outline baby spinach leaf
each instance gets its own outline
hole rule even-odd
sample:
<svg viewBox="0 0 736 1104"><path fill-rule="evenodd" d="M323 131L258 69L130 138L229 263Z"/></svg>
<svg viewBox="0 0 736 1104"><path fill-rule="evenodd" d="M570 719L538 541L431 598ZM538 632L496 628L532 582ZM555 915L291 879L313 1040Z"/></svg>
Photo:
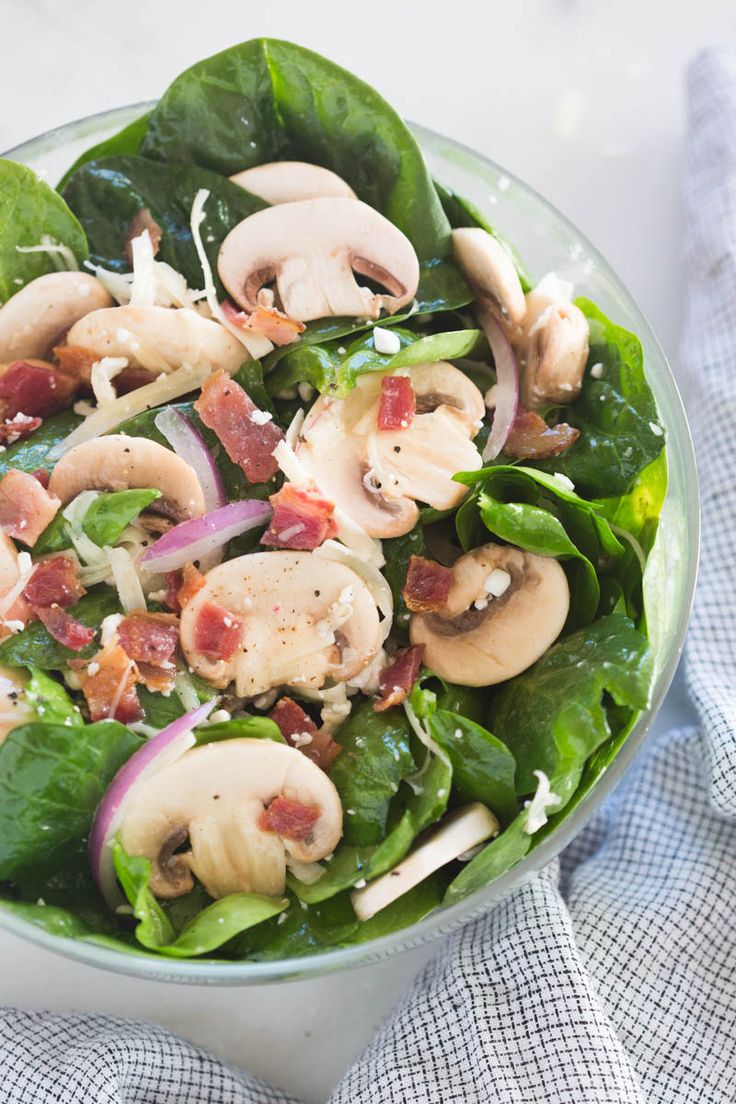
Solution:
<svg viewBox="0 0 736 1104"><path fill-rule="evenodd" d="M18 253L18 247L38 246L46 238L53 244L66 246L72 251L79 265L87 256L87 246L83 229L62 198L29 168L16 162L0 159L0 302L6 302L24 285L37 277L57 270L50 256L46 252Z"/></svg>
<svg viewBox="0 0 736 1104"><path fill-rule="evenodd" d="M459 714L439 709L429 714L428 723L432 738L447 754L453 767L453 788L462 801L479 801L491 809L504 824L511 821L518 811L514 784L515 760L507 746L480 725Z"/></svg>
<svg viewBox="0 0 736 1104"><path fill-rule="evenodd" d="M342 893L328 900L304 909L298 900L291 898L288 908L276 918L269 920L247 932L235 942L233 950L237 958L265 961L294 956L302 956L317 953L329 947L339 946L351 940L357 932L359 925L347 893Z"/></svg>
<svg viewBox="0 0 736 1104"><path fill-rule="evenodd" d="M264 716L237 717L230 720L206 725L198 729L196 735L198 745L236 738L265 739L281 743L286 743L277 724L269 718Z"/></svg>
<svg viewBox="0 0 736 1104"><path fill-rule="evenodd" d="M611 732L606 701L610 698L618 706L639 711L647 707L653 678L653 656L649 644L626 617L612 613L554 645L534 666L505 685L493 699L490 720L493 731L508 745L517 762L516 787L518 794L531 794L537 786L534 770L543 770L558 793L554 780L581 768L589 756L610 737Z"/></svg>
<svg viewBox="0 0 736 1104"><path fill-rule="evenodd" d="M401 782L416 766L410 748L411 732L403 710L394 709L381 713L374 712L371 701L364 701L339 728L338 741L343 749L331 769L330 778L338 790L345 812L343 841L351 845L378 844L385 836L389 809Z"/></svg>
<svg viewBox="0 0 736 1104"><path fill-rule="evenodd" d="M73 912L66 908L52 905L4 898L0 897L0 910L10 913L52 935L64 938L85 939L97 933L104 932L108 933L114 931L111 924L104 916L91 914L88 910L84 912Z"/></svg>
<svg viewBox="0 0 736 1104"><path fill-rule="evenodd" d="M114 492L103 493L90 504L83 518L82 527L86 535L99 547L114 546L128 525L155 500L161 497L161 491L154 489L133 489Z"/></svg>
<svg viewBox="0 0 736 1104"><path fill-rule="evenodd" d="M421 261L448 255L449 227L417 143L404 123L378 93L341 67L300 46L272 39L258 39L237 45L192 66L175 80L153 110L141 153L158 160L193 163L225 175L266 162L283 159L299 159L326 166L348 181L359 197L382 212L412 240Z"/></svg>
<svg viewBox="0 0 736 1104"><path fill-rule="evenodd" d="M27 437L6 448L0 455L0 477L11 469L31 473L44 468L50 472L54 465L46 459L50 450L68 436L74 428L81 423L82 418L71 411L66 411L46 419L41 427Z"/></svg>
<svg viewBox="0 0 736 1104"><path fill-rule="evenodd" d="M12 730L0 747L0 879L18 879L46 861L49 854L71 842L75 844L88 833L95 809L117 770L141 746L142 740L116 721L83 726L63 724L31 723Z"/></svg>
<svg viewBox="0 0 736 1104"><path fill-rule="evenodd" d="M21 632L0 643L0 665L36 667L42 670L59 670L67 667L70 659L90 657L98 647L94 642L80 652L71 651L55 640L40 621L34 621ZM69 610L70 614L87 627L98 629L103 619L110 614L120 612L118 594L111 588L102 586L91 591Z"/></svg>
<svg viewBox="0 0 736 1104"><path fill-rule="evenodd" d="M41 534L33 546L34 555L45 555L70 549L72 543L69 533L69 525L61 510L60 510Z"/></svg>
<svg viewBox="0 0 736 1104"><path fill-rule="evenodd" d="M86 163L108 157L120 155L134 155L138 153L141 142L147 131L150 115L150 110L131 122L115 134L91 147L82 154L77 159L64 174L56 189L61 192L70 178Z"/></svg>
<svg viewBox="0 0 736 1104"><path fill-rule="evenodd" d="M657 531L659 518L666 494L668 479L666 453L664 449L658 457L640 473L633 487L627 494L615 497L598 499L593 504L596 510L612 524L624 531L623 540L628 532L639 544L645 553L651 551Z"/></svg>
<svg viewBox="0 0 736 1104"><path fill-rule="evenodd" d="M507 828L466 864L449 885L444 897L444 903L448 905L455 904L488 885L520 861L530 849L532 838L526 830L527 813L523 810Z"/></svg>
<svg viewBox="0 0 736 1104"><path fill-rule="evenodd" d="M576 304L583 310L590 323L590 349L588 365L602 365L600 379L586 372L580 397L565 409L565 420L580 430L580 439L562 455L530 465L549 472L559 472L571 479L583 492L592 496L624 495L630 490L637 476L660 455L664 444L664 430L660 423L655 401L645 375L642 346L636 335L614 324L588 299L578 299Z"/></svg>
<svg viewBox="0 0 736 1104"><path fill-rule="evenodd" d="M83 726L84 722L79 709L73 702L63 685L38 668L32 667L30 671L30 679L25 691L25 696L28 702L34 709L39 720L47 724L61 724L75 726Z"/></svg>
<svg viewBox="0 0 736 1104"><path fill-rule="evenodd" d="M148 859L127 854L117 840L113 850L116 873L138 921L135 934L138 940L144 947L169 957L186 958L210 953L244 931L282 912L288 905L287 898L273 898L254 893L236 893L217 900L199 912L176 934L170 918L152 893L149 885L151 865Z"/></svg>
<svg viewBox="0 0 736 1104"><path fill-rule="evenodd" d="M138 698L144 713L144 722L151 727L162 729L187 711L183 705L175 689L166 697L162 693L149 691L146 687L141 685L137 689ZM216 696L216 692L211 685L195 674L188 674L188 678L198 696L200 703L208 701Z"/></svg>
<svg viewBox="0 0 736 1104"><path fill-rule="evenodd" d="M130 265L124 254L130 221L141 208L148 208L163 230L158 257L184 275L190 288L203 286L203 276L190 228L192 203L199 189L207 189L210 194L204 209L205 218L201 228L202 240L216 281L218 248L231 229L253 212L268 205L216 173L191 165L171 165L154 162L135 156L113 156L86 163L65 184L63 196L78 217L88 237L91 261L116 271L130 271Z"/></svg>
<svg viewBox="0 0 736 1104"><path fill-rule="evenodd" d="M424 531L420 521L409 533L404 536L383 540L383 552L386 563L382 570L385 578L391 588L394 606L394 632L406 633L410 614L403 597L403 588L407 577L409 561L412 555L423 555L425 550Z"/></svg>

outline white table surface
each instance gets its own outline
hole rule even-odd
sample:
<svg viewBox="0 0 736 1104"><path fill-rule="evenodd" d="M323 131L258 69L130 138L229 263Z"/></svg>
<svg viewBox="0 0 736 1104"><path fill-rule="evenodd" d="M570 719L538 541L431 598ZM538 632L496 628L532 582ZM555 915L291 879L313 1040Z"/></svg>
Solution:
<svg viewBox="0 0 736 1104"><path fill-rule="evenodd" d="M661 0L542 0L455 2L397 0L385 6L323 0L288 0L258 5L240 0L129 0L117 6L93 0L0 0L0 31L2 38L0 150L76 117L156 96L183 67L234 42L258 35L288 38L322 51L377 86L402 114L485 152L537 188L576 222L612 263L648 315L669 356L675 360L682 304L681 225L679 193L684 125L683 75L687 59L701 46L736 39L736 10L732 0L698 0L697 5ZM359 1053L434 948L415 951L389 963L313 981L231 990L187 988L118 977L68 962L5 934L0 937L0 1001L35 1008L102 1010L156 1020L314 1102L324 1098L353 1057ZM657 724L679 724L689 714L679 684L670 696Z"/></svg>

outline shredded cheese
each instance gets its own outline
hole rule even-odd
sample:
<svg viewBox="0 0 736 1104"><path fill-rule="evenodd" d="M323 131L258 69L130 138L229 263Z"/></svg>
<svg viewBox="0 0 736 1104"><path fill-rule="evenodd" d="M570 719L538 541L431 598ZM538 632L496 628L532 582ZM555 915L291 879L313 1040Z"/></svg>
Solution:
<svg viewBox="0 0 736 1104"><path fill-rule="evenodd" d="M118 396L111 381L129 365L126 357L104 357L92 365L91 372L91 385L98 407L116 400Z"/></svg>
<svg viewBox="0 0 736 1104"><path fill-rule="evenodd" d="M547 822L548 818L547 814L548 810L560 804L561 798L551 791L549 779L543 771L535 769L534 774L538 780L537 790L531 800L527 803L526 808L527 815L524 830L527 834L532 835L541 829Z"/></svg>
<svg viewBox="0 0 736 1104"><path fill-rule="evenodd" d="M105 552L108 557L113 578L124 611L128 613L138 610L147 610L145 596L132 559L128 551L123 548L106 548Z"/></svg>
<svg viewBox="0 0 736 1104"><path fill-rule="evenodd" d="M56 242L49 234L41 236L41 244L26 247L16 246L16 251L22 254L47 253L57 271L80 271L75 255L69 246Z"/></svg>

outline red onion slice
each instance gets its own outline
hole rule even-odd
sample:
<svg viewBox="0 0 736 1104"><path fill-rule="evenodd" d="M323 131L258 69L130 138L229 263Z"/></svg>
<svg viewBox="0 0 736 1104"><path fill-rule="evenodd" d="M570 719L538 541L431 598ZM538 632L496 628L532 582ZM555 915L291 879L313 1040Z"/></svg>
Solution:
<svg viewBox="0 0 736 1104"><path fill-rule="evenodd" d="M243 500L225 505L200 517L185 521L175 526L156 541L141 557L140 565L144 570L154 573L164 573L178 569L185 564L206 559L234 537L266 523L271 516L272 511L269 503L258 500Z"/></svg>
<svg viewBox="0 0 736 1104"><path fill-rule="evenodd" d="M172 447L176 454L188 463L196 473L203 491L206 511L211 511L228 503L221 476L212 455L199 431L186 416L172 407L166 407L155 417L155 425Z"/></svg>
<svg viewBox="0 0 736 1104"><path fill-rule="evenodd" d="M500 323L489 308L482 306L478 311L478 319L486 334L494 359L497 381L494 391L496 403L491 431L482 456L483 462L495 459L502 450L517 414L519 402L519 371L515 355L510 343Z"/></svg>
<svg viewBox="0 0 736 1104"><path fill-rule="evenodd" d="M93 877L108 906L113 910L125 901L117 885L112 852L112 845L120 825L126 801L131 790L138 781L172 763L196 743L193 730L205 720L217 703L213 699L186 713L164 728L137 751L118 771L97 808L88 841L88 855Z"/></svg>

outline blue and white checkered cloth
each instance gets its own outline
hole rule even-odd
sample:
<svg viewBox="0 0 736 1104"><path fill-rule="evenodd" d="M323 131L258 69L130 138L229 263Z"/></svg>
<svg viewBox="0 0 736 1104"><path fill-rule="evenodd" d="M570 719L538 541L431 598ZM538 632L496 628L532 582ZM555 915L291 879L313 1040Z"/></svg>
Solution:
<svg viewBox="0 0 736 1104"><path fill-rule="evenodd" d="M395 1104L491 1102L528 1104L732 1104L736 1099L736 559L733 534L736 529L736 53L723 49L700 55L689 74L689 145L685 185L689 303L681 359L699 456L703 501L703 568L687 654L688 689L699 714L700 727L674 731L654 742L629 778L586 831L554 864L487 915L451 938L334 1093L333 1104ZM8 1010L0 1018L0 1104L283 1104L294 1099L155 1026L106 1016L62 1015Z"/></svg>

